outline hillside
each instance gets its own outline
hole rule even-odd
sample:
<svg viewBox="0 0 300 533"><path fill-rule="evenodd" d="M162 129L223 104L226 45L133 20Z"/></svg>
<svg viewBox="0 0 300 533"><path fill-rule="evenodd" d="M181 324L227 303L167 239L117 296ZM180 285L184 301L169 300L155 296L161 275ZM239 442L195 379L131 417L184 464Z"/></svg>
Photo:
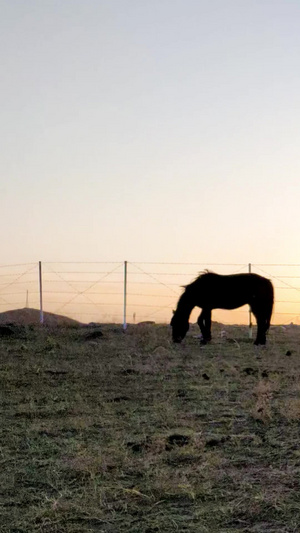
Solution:
<svg viewBox="0 0 300 533"><path fill-rule="evenodd" d="M40 320L40 311L36 309L26 308L21 309L17 309L4 312L0 313L0 324L6 324L11 323L19 325L35 325L39 324ZM44 312L44 324L50 326L57 326L61 325L68 326L78 326L82 324L75 320L68 317L48 312Z"/></svg>

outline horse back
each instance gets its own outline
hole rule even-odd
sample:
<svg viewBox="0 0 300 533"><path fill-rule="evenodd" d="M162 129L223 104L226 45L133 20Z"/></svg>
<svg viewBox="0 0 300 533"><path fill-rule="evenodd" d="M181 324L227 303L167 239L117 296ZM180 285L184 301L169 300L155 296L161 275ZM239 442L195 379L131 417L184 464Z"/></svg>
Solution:
<svg viewBox="0 0 300 533"><path fill-rule="evenodd" d="M257 274L250 273L227 275L220 275L212 273L207 273L197 279L189 286L194 294L197 301L196 305L202 308L211 308L234 309L242 306L248 303L251 307L256 305L266 307L272 311L274 295L273 286L270 280Z"/></svg>

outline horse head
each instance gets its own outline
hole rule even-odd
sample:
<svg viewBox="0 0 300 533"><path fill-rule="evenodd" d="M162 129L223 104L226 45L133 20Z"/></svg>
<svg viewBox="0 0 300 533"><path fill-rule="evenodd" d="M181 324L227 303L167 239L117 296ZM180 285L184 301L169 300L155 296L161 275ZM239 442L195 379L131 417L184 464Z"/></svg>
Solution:
<svg viewBox="0 0 300 533"><path fill-rule="evenodd" d="M189 323L188 319L184 319L184 318L179 316L177 311L174 313L172 318L170 324L172 328L172 336L173 342L178 343L179 343L183 340L186 335L186 334L189 329Z"/></svg>

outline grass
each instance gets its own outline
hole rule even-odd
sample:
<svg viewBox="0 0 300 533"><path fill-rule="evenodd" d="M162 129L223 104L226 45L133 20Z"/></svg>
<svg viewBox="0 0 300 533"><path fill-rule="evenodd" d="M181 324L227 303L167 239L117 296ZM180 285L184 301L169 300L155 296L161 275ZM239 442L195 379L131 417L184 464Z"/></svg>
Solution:
<svg viewBox="0 0 300 533"><path fill-rule="evenodd" d="M227 326L225 337L219 325L213 324L213 343L201 348L194 328L181 346L172 344L168 326L130 326L125 334L116 326L103 326L103 338L87 340L85 330L76 328L35 328L18 330L15 336L0 339L0 381L1 416L0 433L0 533L63 533L112 532L141 533L169 532L230 533L240 532L271 533L298 532L300 528L300 454L299 439L300 417L300 328L271 328L266 348L256 348L248 341L246 327Z"/></svg>

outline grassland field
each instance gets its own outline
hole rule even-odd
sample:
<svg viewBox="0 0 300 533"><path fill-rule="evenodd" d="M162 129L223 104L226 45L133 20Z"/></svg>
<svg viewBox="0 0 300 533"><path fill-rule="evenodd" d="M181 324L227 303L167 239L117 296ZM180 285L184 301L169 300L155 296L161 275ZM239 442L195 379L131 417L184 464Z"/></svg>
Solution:
<svg viewBox="0 0 300 533"><path fill-rule="evenodd" d="M212 344L200 347L197 328L193 326L182 345L172 344L169 326L163 325L129 326L125 334L118 325L102 325L103 336L97 337L97 330L75 327L18 327L10 337L0 337L0 533L124 533L184 532L215 533L300 533L300 327L271 327L266 347L255 347L249 339L247 328L242 326L224 326L214 323Z"/></svg>

